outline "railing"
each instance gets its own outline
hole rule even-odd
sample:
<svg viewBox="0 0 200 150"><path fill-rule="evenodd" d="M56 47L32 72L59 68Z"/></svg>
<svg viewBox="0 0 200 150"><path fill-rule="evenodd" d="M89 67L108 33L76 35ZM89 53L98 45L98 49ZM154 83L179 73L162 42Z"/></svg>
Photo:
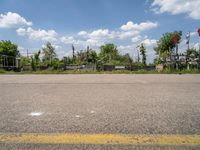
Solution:
<svg viewBox="0 0 200 150"><path fill-rule="evenodd" d="M20 67L20 59L13 56L4 55L0 55L0 68L4 68L7 69L8 68L12 69L15 68L13 69L18 68Z"/></svg>

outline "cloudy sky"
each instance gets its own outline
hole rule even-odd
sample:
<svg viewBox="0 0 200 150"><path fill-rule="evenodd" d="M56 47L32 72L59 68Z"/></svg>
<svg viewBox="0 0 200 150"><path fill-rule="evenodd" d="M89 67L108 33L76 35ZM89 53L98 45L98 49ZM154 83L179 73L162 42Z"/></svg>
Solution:
<svg viewBox="0 0 200 150"><path fill-rule="evenodd" d="M200 39L196 33L196 29L200 27L200 0L31 0L0 0L0 40L10 40L19 45L20 52L24 54L28 48L31 53L35 52L40 48L49 40L55 47L57 53L60 57L64 55L71 55L71 45L74 44L76 50L86 49L87 45L94 49L99 50L99 46L106 43L115 43L118 47L120 53L124 54L128 52L132 57L136 57L136 48L139 43L144 43L148 51L148 62L152 62L154 54L153 48L156 44L156 41L161 37L163 33L178 30L183 30L183 38L180 46L180 51L184 51L186 49L185 40L185 35L187 32L191 32L191 47L197 47L197 44Z"/></svg>

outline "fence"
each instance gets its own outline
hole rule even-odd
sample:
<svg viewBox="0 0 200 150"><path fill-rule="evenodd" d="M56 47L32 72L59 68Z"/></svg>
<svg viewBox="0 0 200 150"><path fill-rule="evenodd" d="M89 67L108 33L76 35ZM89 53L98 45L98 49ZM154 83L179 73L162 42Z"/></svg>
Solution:
<svg viewBox="0 0 200 150"><path fill-rule="evenodd" d="M11 56L4 55L0 55L0 68L11 70L9 69L19 69L20 67L20 58L18 58Z"/></svg>
<svg viewBox="0 0 200 150"><path fill-rule="evenodd" d="M143 70L151 71L155 70L155 66L135 66L133 65L129 66L131 65L128 66L124 65L126 66L112 65L103 65L103 70L106 71L122 70L136 71Z"/></svg>
<svg viewBox="0 0 200 150"><path fill-rule="evenodd" d="M84 65L68 65L64 66L64 70L96 70L96 64L88 64Z"/></svg>

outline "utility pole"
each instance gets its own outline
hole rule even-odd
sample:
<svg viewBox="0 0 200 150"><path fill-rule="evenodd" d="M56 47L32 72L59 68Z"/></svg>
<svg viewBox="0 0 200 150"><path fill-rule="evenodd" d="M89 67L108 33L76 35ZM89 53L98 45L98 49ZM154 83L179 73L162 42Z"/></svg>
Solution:
<svg viewBox="0 0 200 150"><path fill-rule="evenodd" d="M89 56L89 50L90 50L89 46L87 46L87 51L86 53L87 57L86 55L87 58L86 59L88 64Z"/></svg>
<svg viewBox="0 0 200 150"><path fill-rule="evenodd" d="M139 63L140 62L140 58L139 49L137 49L141 46L139 45L136 47L137 51L137 62Z"/></svg>
<svg viewBox="0 0 200 150"><path fill-rule="evenodd" d="M175 60L176 64L176 68L178 71L179 67L178 64L179 66L178 62L179 60L178 47L178 39L177 35L174 35L173 38L173 43L175 44L176 48Z"/></svg>
<svg viewBox="0 0 200 150"><path fill-rule="evenodd" d="M29 59L29 53L27 48L27 59Z"/></svg>
<svg viewBox="0 0 200 150"><path fill-rule="evenodd" d="M200 70L200 42L199 44L199 55L198 66ZM200 38L200 28L198 28L198 33Z"/></svg>
<svg viewBox="0 0 200 150"><path fill-rule="evenodd" d="M189 31L186 35L186 43L188 47L187 47L189 51L190 47L190 33Z"/></svg>
<svg viewBox="0 0 200 150"><path fill-rule="evenodd" d="M188 47L187 48L189 51L190 47L190 33L189 31L186 35L186 43ZM189 59L187 55L187 53L185 57L186 60L187 70L190 70L189 62L188 58Z"/></svg>

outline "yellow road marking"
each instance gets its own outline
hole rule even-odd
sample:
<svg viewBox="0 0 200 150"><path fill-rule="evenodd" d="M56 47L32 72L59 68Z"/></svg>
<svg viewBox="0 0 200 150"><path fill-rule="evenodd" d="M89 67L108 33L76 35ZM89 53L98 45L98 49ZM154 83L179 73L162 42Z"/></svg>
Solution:
<svg viewBox="0 0 200 150"><path fill-rule="evenodd" d="M137 135L105 134L0 134L0 142L17 143L31 143L52 144L141 144L160 145L200 145L200 136L198 135Z"/></svg>

